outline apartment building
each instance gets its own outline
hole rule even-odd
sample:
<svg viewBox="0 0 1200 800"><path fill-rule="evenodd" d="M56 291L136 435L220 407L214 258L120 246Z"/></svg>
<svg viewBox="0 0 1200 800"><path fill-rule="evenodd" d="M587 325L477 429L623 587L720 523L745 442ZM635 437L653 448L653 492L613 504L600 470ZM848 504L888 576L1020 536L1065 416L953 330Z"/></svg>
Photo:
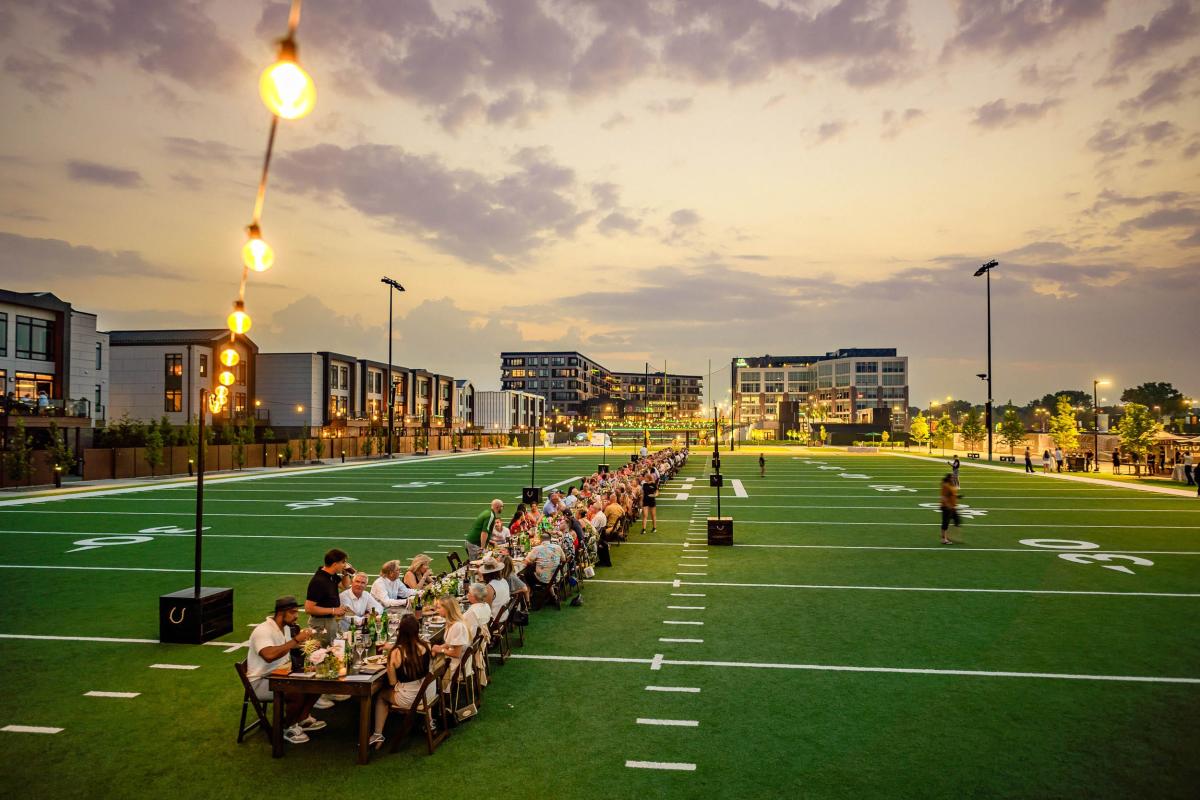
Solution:
<svg viewBox="0 0 1200 800"><path fill-rule="evenodd" d="M544 423L547 405L544 397L528 392L509 390L479 391L474 393L474 403L475 425L485 432L504 432L531 428Z"/></svg>

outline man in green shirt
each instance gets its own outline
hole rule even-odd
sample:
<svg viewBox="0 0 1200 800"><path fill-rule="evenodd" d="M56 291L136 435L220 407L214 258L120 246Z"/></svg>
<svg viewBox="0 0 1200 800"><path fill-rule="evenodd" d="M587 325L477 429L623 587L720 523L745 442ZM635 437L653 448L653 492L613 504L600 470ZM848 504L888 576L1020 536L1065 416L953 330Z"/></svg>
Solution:
<svg viewBox="0 0 1200 800"><path fill-rule="evenodd" d="M497 498L492 501L489 509L479 514L474 520L471 528L465 538L468 560L474 560L480 557L481 552L487 545L495 520L501 518L504 506L503 501Z"/></svg>

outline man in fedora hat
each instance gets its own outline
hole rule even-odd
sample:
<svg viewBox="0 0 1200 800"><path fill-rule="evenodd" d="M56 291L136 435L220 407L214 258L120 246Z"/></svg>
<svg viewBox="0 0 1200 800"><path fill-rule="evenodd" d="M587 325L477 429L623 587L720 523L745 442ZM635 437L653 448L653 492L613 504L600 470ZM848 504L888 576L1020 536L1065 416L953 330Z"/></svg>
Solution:
<svg viewBox="0 0 1200 800"><path fill-rule="evenodd" d="M294 596L283 596L276 599L273 615L268 617L253 630L249 640L249 652L247 658L247 677L258 698L265 701L274 700L267 677L273 670L289 665L289 653L312 636L311 630L303 629L292 635L291 630L297 626L299 604ZM293 743L308 742L306 732L324 728L327 723L314 719L310 714L317 696L298 693L285 693L284 738Z"/></svg>

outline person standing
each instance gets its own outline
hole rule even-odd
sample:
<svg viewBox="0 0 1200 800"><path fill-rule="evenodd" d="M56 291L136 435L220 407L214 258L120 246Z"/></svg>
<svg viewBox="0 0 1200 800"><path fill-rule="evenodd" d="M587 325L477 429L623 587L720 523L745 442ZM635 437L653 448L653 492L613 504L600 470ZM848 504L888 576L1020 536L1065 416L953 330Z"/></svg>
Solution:
<svg viewBox="0 0 1200 800"><path fill-rule="evenodd" d="M657 514L656 503L658 491L658 485L649 472L643 477L642 490L643 496L642 523L641 534L645 534L647 517L651 518L651 533L656 532Z"/></svg>
<svg viewBox="0 0 1200 800"><path fill-rule="evenodd" d="M952 473L951 472L953 482L956 487L960 486L959 476L959 472L961 465L959 458L956 455L951 463Z"/></svg>
<svg viewBox="0 0 1200 800"><path fill-rule="evenodd" d="M1060 473L1063 471L1064 458L1064 454L1061 447L1056 446L1054 453L1054 457L1057 467L1057 472Z"/></svg>
<svg viewBox="0 0 1200 800"><path fill-rule="evenodd" d="M758 463L760 470L760 477L765 478L765 469L766 463L764 454L760 453Z"/></svg>
<svg viewBox="0 0 1200 800"><path fill-rule="evenodd" d="M1094 458L1094 454L1092 450L1088 449L1085 454L1085 472L1091 472L1092 468L1092 462Z"/></svg>
<svg viewBox="0 0 1200 800"><path fill-rule="evenodd" d="M1044 450L1042 459L1043 473L1049 473L1051 468L1051 464L1052 458L1049 450Z"/></svg>
<svg viewBox="0 0 1200 800"><path fill-rule="evenodd" d="M482 512L474 518L472 525L465 539L468 560L475 560L479 558L489 539L496 519L501 517L504 505L503 501L497 498L492 501L488 510Z"/></svg>
<svg viewBox="0 0 1200 800"><path fill-rule="evenodd" d="M945 545L953 543L948 534L948 529L951 521L957 529L961 527L961 520L957 511L959 497L957 485L952 474L947 474L941 484L940 502L941 520L941 543Z"/></svg>
<svg viewBox="0 0 1200 800"><path fill-rule="evenodd" d="M339 620L349 611L341 602L340 592L350 588L353 572L347 561L347 553L334 547L324 555L324 565L316 570L309 582L304 609L310 618L310 624L327 643L337 637Z"/></svg>
<svg viewBox="0 0 1200 800"><path fill-rule="evenodd" d="M1194 485L1196 482L1194 478L1194 459L1192 451L1188 451L1183 456L1184 473L1187 486Z"/></svg>
<svg viewBox="0 0 1200 800"><path fill-rule="evenodd" d="M1025 473L1033 473L1034 470L1031 458L1031 452L1029 447L1026 447L1024 455L1025 461Z"/></svg>
<svg viewBox="0 0 1200 800"><path fill-rule="evenodd" d="M1119 448L1114 448L1112 454L1113 474L1120 474L1121 460L1121 456Z"/></svg>
<svg viewBox="0 0 1200 800"><path fill-rule="evenodd" d="M647 458L648 454L648 448L644 443L639 450L639 458L643 460Z"/></svg>

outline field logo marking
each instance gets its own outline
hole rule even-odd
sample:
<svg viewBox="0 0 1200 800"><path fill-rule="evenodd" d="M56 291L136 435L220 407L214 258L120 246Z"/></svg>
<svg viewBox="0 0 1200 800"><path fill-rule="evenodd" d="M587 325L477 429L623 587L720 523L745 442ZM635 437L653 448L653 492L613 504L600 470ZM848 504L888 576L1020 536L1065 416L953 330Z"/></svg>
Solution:
<svg viewBox="0 0 1200 800"><path fill-rule="evenodd" d="M480 477L489 475L494 474L494 471L475 471L473 472L458 473L456 477Z"/></svg>
<svg viewBox="0 0 1200 800"><path fill-rule="evenodd" d="M426 488L430 486L443 485L444 482L440 481L410 481L410 482L398 484L394 484L391 488Z"/></svg>
<svg viewBox="0 0 1200 800"><path fill-rule="evenodd" d="M334 496L336 497L320 498L309 501L303 501L285 504L287 508L294 510L304 510L312 508L328 507L340 502L356 502L358 498L342 496Z"/></svg>
<svg viewBox="0 0 1200 800"><path fill-rule="evenodd" d="M1151 560L1133 556L1104 553L1061 553L1058 557L1075 563L1086 565L1092 563L1119 560L1128 561L1139 566L1151 566L1155 563ZM1121 572L1132 575L1136 573L1127 567L1118 565L1102 565L1103 568Z"/></svg>
<svg viewBox="0 0 1200 800"><path fill-rule="evenodd" d="M869 479L872 477L864 474L843 472L839 476L843 478L860 479Z"/></svg>
<svg viewBox="0 0 1200 800"><path fill-rule="evenodd" d="M820 466L819 469L822 470L840 471L844 469L843 467L830 465L826 465L824 466Z"/></svg>
<svg viewBox="0 0 1200 800"><path fill-rule="evenodd" d="M970 518L986 516L989 511L982 509L975 509L966 504L959 504L957 510L961 517ZM941 510L941 504L936 502L919 503L919 507L935 510Z"/></svg>
<svg viewBox="0 0 1200 800"><path fill-rule="evenodd" d="M868 487L880 492L904 492L913 493L917 492L917 489L894 484L873 484Z"/></svg>
<svg viewBox="0 0 1200 800"><path fill-rule="evenodd" d="M1023 539L1018 542L1026 546L1049 549L1078 550L1092 550L1099 549L1100 545L1090 542L1080 540L1052 539L1047 538L1045 539Z"/></svg>
<svg viewBox="0 0 1200 800"><path fill-rule="evenodd" d="M106 546L126 545L142 543L153 541L153 536L142 536L126 535L124 536L106 536L77 540L72 544L81 545L65 552L70 553L91 550Z"/></svg>
<svg viewBox="0 0 1200 800"><path fill-rule="evenodd" d="M138 533L148 534L160 533L183 534L192 533L196 532L195 528L184 528L173 525L165 525L140 529ZM203 526L201 530L210 530L212 526Z"/></svg>

